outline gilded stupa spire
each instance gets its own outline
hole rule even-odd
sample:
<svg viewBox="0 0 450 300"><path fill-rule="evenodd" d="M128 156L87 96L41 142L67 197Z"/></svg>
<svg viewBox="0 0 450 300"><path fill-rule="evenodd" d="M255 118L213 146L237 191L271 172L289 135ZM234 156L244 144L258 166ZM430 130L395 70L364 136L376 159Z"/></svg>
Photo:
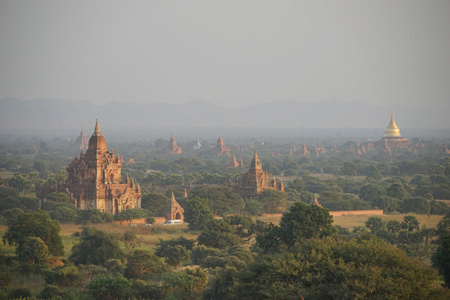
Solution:
<svg viewBox="0 0 450 300"><path fill-rule="evenodd" d="M400 130L395 122L394 118L394 114L392 112L390 122L386 128L384 137L401 137L400 132Z"/></svg>

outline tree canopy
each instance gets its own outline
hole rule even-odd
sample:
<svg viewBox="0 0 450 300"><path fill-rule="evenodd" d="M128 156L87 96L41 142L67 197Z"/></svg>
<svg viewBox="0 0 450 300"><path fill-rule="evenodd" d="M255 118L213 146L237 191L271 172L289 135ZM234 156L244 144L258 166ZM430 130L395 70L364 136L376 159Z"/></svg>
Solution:
<svg viewBox="0 0 450 300"><path fill-rule="evenodd" d="M435 271L412 258L405 256L403 252L395 247L378 240L345 240L330 238L317 239L313 238L302 242L290 249L276 254L263 255L251 266L249 272L244 272L237 275L231 293L241 299L365 299L369 298L430 299L439 295L434 287L435 282L438 278Z"/></svg>
<svg viewBox="0 0 450 300"><path fill-rule="evenodd" d="M62 256L64 253L64 248L61 237L59 234L60 228L59 223L51 219L47 212L40 210L29 213L19 212L14 219L8 222L8 230L3 237L3 241L13 245L22 245L28 237L38 237L47 245L49 253L56 256Z"/></svg>
<svg viewBox="0 0 450 300"><path fill-rule="evenodd" d="M102 265L109 259L113 258L123 260L125 255L120 246L118 239L115 235L109 234L103 231L90 227L84 227L81 234L81 239L80 243L73 246L72 251L72 255L68 258L76 264L87 264Z"/></svg>

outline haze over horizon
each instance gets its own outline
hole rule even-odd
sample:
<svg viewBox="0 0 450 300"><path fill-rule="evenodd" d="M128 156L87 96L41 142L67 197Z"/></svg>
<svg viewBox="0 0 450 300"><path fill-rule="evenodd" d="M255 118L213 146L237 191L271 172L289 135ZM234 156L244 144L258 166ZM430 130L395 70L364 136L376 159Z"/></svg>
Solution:
<svg viewBox="0 0 450 300"><path fill-rule="evenodd" d="M0 98L16 97L22 99L50 98L92 102L98 106L109 102L158 103L182 104L197 99L234 109L257 104L288 100L302 103L321 102L333 99L344 102L354 101L386 109L393 106L427 108L430 113L425 118L433 119L433 112L450 112L450 32L450 1L343 1L225 1L163 1L159 2L137 1L1 1L0 6Z"/></svg>

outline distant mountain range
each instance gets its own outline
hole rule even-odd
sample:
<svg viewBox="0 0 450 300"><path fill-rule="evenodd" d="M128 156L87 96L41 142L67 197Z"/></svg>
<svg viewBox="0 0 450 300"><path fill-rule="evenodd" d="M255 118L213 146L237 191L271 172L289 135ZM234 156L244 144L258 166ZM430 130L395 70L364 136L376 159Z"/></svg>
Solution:
<svg viewBox="0 0 450 300"><path fill-rule="evenodd" d="M93 126L96 118L100 121L101 126L113 128L146 128L191 127L211 127L296 128L385 128L390 120L390 113L394 112L396 122L400 128L438 128L443 129L450 128L450 119L447 111L428 111L421 108L405 107L400 106L385 108L373 106L355 101L348 102L333 100L318 102L309 102L281 101L266 103L261 103L237 109L232 109L199 100L195 100L180 105L159 103L155 104L121 103L113 102L97 106L90 102L72 101L53 99L20 100L15 98L5 98L0 100L0 130L17 129L34 129L89 128Z"/></svg>

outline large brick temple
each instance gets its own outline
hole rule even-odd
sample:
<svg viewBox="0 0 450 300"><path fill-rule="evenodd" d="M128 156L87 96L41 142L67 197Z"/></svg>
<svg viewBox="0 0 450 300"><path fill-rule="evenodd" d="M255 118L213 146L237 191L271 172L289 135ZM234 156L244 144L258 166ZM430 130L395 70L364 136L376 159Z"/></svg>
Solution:
<svg viewBox="0 0 450 300"><path fill-rule="evenodd" d="M121 158L115 155L113 151L108 151L105 139L96 120L95 130L89 140L88 148L85 154L81 150L80 158L76 157L73 161L67 168L68 177L64 186L66 190L75 200L75 207L82 209L95 208L105 212L115 214L123 210L141 207L141 191L140 187L127 177L123 182L121 176Z"/></svg>
<svg viewBox="0 0 450 300"><path fill-rule="evenodd" d="M250 165L250 168L248 172L243 174L240 179L237 180L234 187L235 192L239 194L242 198L255 198L261 193L265 190L271 189L280 191L284 193L284 186L282 180L278 184L275 178L269 181L269 174L262 169L262 165L258 157L256 147L255 149L254 156Z"/></svg>

